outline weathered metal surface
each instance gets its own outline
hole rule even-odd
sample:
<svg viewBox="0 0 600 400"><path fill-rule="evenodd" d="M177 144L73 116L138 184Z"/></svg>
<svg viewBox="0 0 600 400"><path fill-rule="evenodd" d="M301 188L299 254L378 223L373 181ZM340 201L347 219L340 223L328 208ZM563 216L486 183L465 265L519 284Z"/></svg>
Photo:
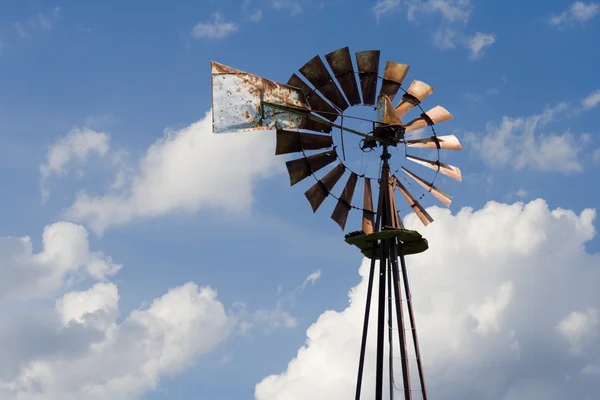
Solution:
<svg viewBox="0 0 600 400"><path fill-rule="evenodd" d="M286 154L290 153L299 152L303 150L315 150L333 147L333 141L331 136L319 135L306 133L295 131L277 130L276 135L276 155Z"/></svg>
<svg viewBox="0 0 600 400"><path fill-rule="evenodd" d="M367 51L357 52L356 55L357 67L359 71L359 79L360 77L362 96L364 105L374 105L376 100L377 81L378 75L380 54L380 50L369 50Z"/></svg>
<svg viewBox="0 0 600 400"><path fill-rule="evenodd" d="M336 166L307 191L304 193L314 212L316 212L325 199L330 193L333 188L345 172L346 168L341 162Z"/></svg>
<svg viewBox="0 0 600 400"><path fill-rule="evenodd" d="M406 124L406 132L409 132L424 128L425 127L431 125L438 124L445 121L450 120L453 118L452 114L443 107L438 105L428 111L424 114Z"/></svg>
<svg viewBox="0 0 600 400"><path fill-rule="evenodd" d="M320 118L312 114L308 118L303 129L318 132L325 133L329 133L332 131L332 127L331 123Z"/></svg>
<svg viewBox="0 0 600 400"><path fill-rule="evenodd" d="M444 136L435 136L427 138L406 140L405 144L409 147L420 148L430 148L432 149L439 148L443 150L462 150L462 147L458 139L455 135L446 135Z"/></svg>
<svg viewBox="0 0 600 400"><path fill-rule="evenodd" d="M287 83L290 86L298 88L305 94L307 101L312 109L313 112L318 114L331 121L335 121L339 115L339 111L337 110L328 103L315 91L309 86L299 77L294 73Z"/></svg>
<svg viewBox="0 0 600 400"><path fill-rule="evenodd" d="M361 99L351 58L348 46L325 55L325 58L350 104L351 105L361 104Z"/></svg>
<svg viewBox="0 0 600 400"><path fill-rule="evenodd" d="M410 110L434 92L434 88L422 81L414 80L409 87L406 92L403 96L400 102L396 107L396 115L400 118L407 114Z"/></svg>
<svg viewBox="0 0 600 400"><path fill-rule="evenodd" d="M388 190L391 209L392 227L399 229L404 228L402 222L398 213L395 198L394 190L393 181L391 173L388 173L388 183L390 187L389 192Z"/></svg>
<svg viewBox="0 0 600 400"><path fill-rule="evenodd" d="M337 157L335 150L330 150L321 153L286 162L286 166L290 177L290 184L292 186L324 167L335 161Z"/></svg>
<svg viewBox="0 0 600 400"><path fill-rule="evenodd" d="M420 185L433 195L437 199L443 204L449 207L453 197L435 186L431 183L426 181L404 167L401 169L412 178Z"/></svg>
<svg viewBox="0 0 600 400"><path fill-rule="evenodd" d="M213 108L213 132L218 133L241 131L282 129L298 129L304 126L311 108L302 90L266 79L211 61Z"/></svg>
<svg viewBox="0 0 600 400"><path fill-rule="evenodd" d="M363 205L363 209L362 230L367 234L373 233L374 220L375 214L373 210L373 205L371 184L371 180L368 178L364 178L364 188Z"/></svg>
<svg viewBox="0 0 600 400"><path fill-rule="evenodd" d="M351 204L354 193L356 187L358 176L353 172L352 172L336 205L331 216L331 218L339 225L342 230L344 230L349 212L351 209Z"/></svg>
<svg viewBox="0 0 600 400"><path fill-rule="evenodd" d="M396 116L394 108L390 99L387 95L382 93L379 96L377 104L377 121L386 125L400 125L401 123L400 119Z"/></svg>
<svg viewBox="0 0 600 400"><path fill-rule="evenodd" d="M410 68L408 65L396 62L387 61L384 73L382 85L380 91L380 95L385 94L391 99L389 100L393 100L399 89Z"/></svg>
<svg viewBox="0 0 600 400"><path fill-rule="evenodd" d="M317 55L307 63L299 70L318 91L334 105L342 111L348 108L349 105L335 83L333 78L328 71L320 57Z"/></svg>
<svg viewBox="0 0 600 400"><path fill-rule="evenodd" d="M407 159L408 159L416 163L437 171L449 177L458 181L462 181L461 170L457 167L438 161L434 161L421 158L415 156L407 155Z"/></svg>
<svg viewBox="0 0 600 400"><path fill-rule="evenodd" d="M423 224L425 226L429 225L433 220L433 219L411 194L404 185L401 184L399 180L395 177L393 177L393 182L398 188L400 192L404 197L409 205Z"/></svg>

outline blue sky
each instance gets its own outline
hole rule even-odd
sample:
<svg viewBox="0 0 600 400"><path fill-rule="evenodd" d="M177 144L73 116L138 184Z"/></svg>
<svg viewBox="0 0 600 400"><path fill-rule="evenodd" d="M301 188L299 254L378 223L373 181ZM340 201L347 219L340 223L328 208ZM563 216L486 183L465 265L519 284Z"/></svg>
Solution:
<svg viewBox="0 0 600 400"><path fill-rule="evenodd" d="M418 229L427 237L430 231L432 275L440 259L472 271L489 261L491 264L511 261L524 267L549 263L544 255L566 240L565 253L580 261L574 269L573 286L598 276L598 239L594 237L594 210L600 198L596 175L600 166L599 2L482 2L477 0L368 1L319 0L96 2L3 1L0 12L0 267L7 278L0 284L0 347L15 349L0 363L0 398L250 398L293 399L315 384L293 365L315 366L316 348L327 332L343 331L327 318L354 321L347 294L365 287L357 272L362 257L344 243L341 230L328 218L334 203L314 215L303 195L307 182L289 189L284 157L274 157L274 133L211 134L208 113L211 109L210 61L212 60L283 83L308 60L348 45L351 51L381 49L382 58L412 65L408 78L429 82L436 90L423 106L427 109L441 103L456 117L437 128L438 134L457 134L465 151L442 156L463 171L463 183L441 178L437 183L454 196L450 214L437 208L434 198L423 199L437 220L431 227ZM572 307L555 314L541 304L540 321L548 315L548 331L515 318L495 323L489 332L534 332L557 340L547 350L563 345L565 351L551 360L570 360L573 352L583 364L559 374L585 377L600 371L600 357L581 360L587 341L594 341L600 299L590 290L573 296ZM491 386L465 389L469 384L456 379L452 394L470 393L480 399L526 399L527 393L558 393L571 387L557 385L538 357L531 364L541 369L528 381L516 377L527 360L480 377L508 381L505 393ZM488 276L489 292L481 292L462 303L457 300L457 313L468 313L480 323L468 332L489 339L481 342L482 354L500 344L489 337L476 304L497 298L494 316L517 306L521 268L488 272L505 280L496 282ZM433 331L447 328L443 319L427 313L429 300L437 297L426 276L414 272L423 286L421 317ZM436 370L444 360L430 367L433 392L449 376ZM456 248L444 247L442 235L464 234ZM581 383L581 398L594 398L598 384ZM436 349L442 339L427 333L423 346ZM336 366L338 352L323 352L325 360ZM503 249L491 263L485 249ZM465 372L487 360L470 358ZM133 343L147 343L126 357ZM305 356L296 353L310 339ZM352 385L354 366L344 379ZM452 354L452 348L440 347L440 354ZM402 215L410 214L405 204L399 203ZM527 338L518 342L526 355ZM93 344L102 343L106 351L96 350Z"/></svg>

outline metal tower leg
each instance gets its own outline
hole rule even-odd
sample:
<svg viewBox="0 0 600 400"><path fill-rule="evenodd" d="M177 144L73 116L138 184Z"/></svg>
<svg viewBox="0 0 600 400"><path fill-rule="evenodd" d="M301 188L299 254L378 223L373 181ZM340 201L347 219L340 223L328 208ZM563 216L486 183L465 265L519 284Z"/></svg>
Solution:
<svg viewBox="0 0 600 400"><path fill-rule="evenodd" d="M406 335L404 323L403 309L401 301L401 292L398 267L398 251L395 239L391 244L392 250L392 257L391 261L394 280L396 313L399 337L402 366L404 390L404 396L405 400L411 400L412 398L411 386L407 353L406 339Z"/></svg>
<svg viewBox="0 0 600 400"><path fill-rule="evenodd" d="M392 300L392 268L391 264L388 264L387 271L387 293L388 325L388 333L389 355L389 380L390 400L394 400L394 382L393 375L394 377L393 360L393 316L392 309L393 311Z"/></svg>
<svg viewBox="0 0 600 400"><path fill-rule="evenodd" d="M388 240L384 240L381 249L382 256L380 260L379 279L378 308L378 319L377 342L376 371L376 391L375 400L383 400L383 376L384 354L385 322L385 300L386 292L385 288L386 278L386 272L387 260L389 256L387 245Z"/></svg>
<svg viewBox="0 0 600 400"><path fill-rule="evenodd" d="M412 299L408 279L408 275L404 256L401 244L399 247L399 253L402 271L404 286L410 321L413 340L413 344L415 349L416 358L421 389L423 396L423 400L427 400L427 394L421 358L416 326L412 304Z"/></svg>
<svg viewBox="0 0 600 400"><path fill-rule="evenodd" d="M371 302L373 283L374 272L376 259L376 247L374 246L372 254L370 270L369 274L367 291L366 300L366 307L364 320L360 354L359 365L356 389L355 399L360 400L365 356L366 344L368 329L368 325L370 312Z"/></svg>

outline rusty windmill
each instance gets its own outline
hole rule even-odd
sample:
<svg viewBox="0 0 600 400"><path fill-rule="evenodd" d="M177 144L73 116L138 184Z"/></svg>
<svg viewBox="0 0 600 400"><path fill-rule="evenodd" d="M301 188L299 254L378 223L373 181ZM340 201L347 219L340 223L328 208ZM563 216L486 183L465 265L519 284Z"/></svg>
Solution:
<svg viewBox="0 0 600 400"><path fill-rule="evenodd" d="M398 212L394 195L397 188L424 226L434 221L429 214L407 188L414 182L446 206L450 205L452 197L433 184L440 173L460 182L461 174L459 169L440 161L440 150L462 150L458 140L454 135L438 136L433 126L450 119L452 115L440 105L424 111L420 103L433 93L433 87L416 79L404 90L403 83L410 66L395 62L386 62L380 77L380 50L361 51L355 54L356 70L350 52L347 46L321 57L316 56L294 73L286 84L278 83L211 61L213 100L213 131L217 133L260 130L276 130L276 154L300 153L301 157L286 163L292 186L312 176L317 182L304 193L315 213L329 196L337 201L330 217L344 230L351 210L358 210L362 215L362 230L346 234L346 243L357 246L371 261L356 388L356 399L360 399L369 319L376 266L378 259L377 335L375 400L384 399L384 345L386 329L386 306L388 318L389 380L390 399L394 397L393 361L394 335L392 327L395 315L402 368L403 396L407 400L413 396L409 366L407 341L412 337L421 394L427 400L427 395L411 298L405 256L428 250L428 243L418 232L405 229ZM377 150L380 160L377 177L357 172L346 159L343 134L359 137L359 149L364 152ZM391 166L392 149L405 149L401 157L432 170L435 174L431 180L423 179L404 166L394 170ZM360 118L349 112L355 106L367 106L375 109L375 118ZM423 158L409 154L416 149L425 149L436 155L435 159ZM348 122L354 119L367 123L370 129L363 131L351 128ZM331 136L334 129L340 133L341 155ZM334 194L335 186L348 173L348 178L339 195ZM362 183L362 197L357 203L353 201L358 182ZM414 110L420 113L409 122L404 124L401 119ZM377 207L374 209L372 181L378 184ZM397 96L400 100L394 108L392 102ZM401 171L405 173L401 179L395 174ZM409 327L404 323L407 311ZM327 174L318 175L328 168Z"/></svg>

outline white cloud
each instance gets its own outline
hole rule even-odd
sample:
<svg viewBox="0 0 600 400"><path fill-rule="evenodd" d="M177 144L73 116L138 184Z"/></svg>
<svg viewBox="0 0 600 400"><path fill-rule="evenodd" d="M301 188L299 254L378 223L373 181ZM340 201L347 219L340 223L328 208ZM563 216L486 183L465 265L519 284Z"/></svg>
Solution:
<svg viewBox="0 0 600 400"><path fill-rule="evenodd" d="M194 26L191 33L194 38L213 39L222 39L237 31L238 27L235 23L225 20L219 12L216 12L211 15L211 20L207 22L200 22Z"/></svg>
<svg viewBox="0 0 600 400"><path fill-rule="evenodd" d="M556 26L562 26L574 23L584 23L596 16L600 10L600 4L595 2L585 3L581 1L576 2L571 4L567 10L557 15L552 16L549 20L549 24Z"/></svg>
<svg viewBox="0 0 600 400"><path fill-rule="evenodd" d="M593 156L593 161L594 165L600 165L600 148L595 150L594 149Z"/></svg>
<svg viewBox="0 0 600 400"><path fill-rule="evenodd" d="M524 198L528 196L528 193L526 189L520 188L515 194L517 197Z"/></svg>
<svg viewBox="0 0 600 400"><path fill-rule="evenodd" d="M468 40L467 45L471 52L471 58L476 59L480 58L483 54L483 50L487 47L495 43L496 39L494 33L487 33L477 32L473 37Z"/></svg>
<svg viewBox="0 0 600 400"><path fill-rule="evenodd" d="M0 299L8 299L12 298L23 299L44 297L52 294L66 283L79 280L87 276L100 280L116 273L121 266L113 263L111 259L98 252L89 251L88 233L84 227L67 222L59 222L45 227L42 237L42 251L34 254L32 243L29 237L16 238L10 237L0 238L0 271L2 275L0 282Z"/></svg>
<svg viewBox="0 0 600 400"><path fill-rule="evenodd" d="M408 2L408 18L412 20L416 19L416 14L421 13L439 14L446 22L458 22L467 23L471 13L471 8L470 0L413 0Z"/></svg>
<svg viewBox="0 0 600 400"><path fill-rule="evenodd" d="M303 11L302 0L273 0L272 3L273 8L281 10L282 9L286 9L291 11L291 15L295 15L299 14Z"/></svg>
<svg viewBox="0 0 600 400"><path fill-rule="evenodd" d="M65 166L73 160L85 161L90 154L94 153L102 157L109 151L109 136L103 132L98 132L88 128L73 128L63 137L50 146L46 155L46 161L40 166L40 170L43 180L53 174L62 174L66 173Z"/></svg>
<svg viewBox="0 0 600 400"><path fill-rule="evenodd" d="M584 109L590 109L594 108L598 105L600 104L600 89L598 89L591 93L583 99L582 99L581 103Z"/></svg>
<svg viewBox="0 0 600 400"><path fill-rule="evenodd" d="M600 275L600 255L587 253L584 245L595 237L593 222L597 213L588 209L579 214L561 209L550 210L542 199L525 204L517 203L510 205L491 202L478 212L466 207L453 216L447 211L434 206L428 210L437 221L423 232L431 245L428 251L407 259L426 380L431 398L475 398L483 400L502 399L506 400L584 398L600 389L598 381L579 372L586 366L600 364L600 340L591 334L587 351L575 356L570 351L570 345L554 328L570 313L600 305L600 293L596 288ZM349 292L349 306L343 311L325 311L307 331L307 341L281 374L269 376L256 385L256 400L345 399L353 397L357 370L369 262L365 260L360 269L361 283ZM376 316L370 322L363 395L368 397L373 390ZM404 219L409 230L418 227L419 223L413 213ZM415 356L409 350L409 359Z"/></svg>
<svg viewBox="0 0 600 400"><path fill-rule="evenodd" d="M446 27L437 30L433 38L433 44L441 50L446 50L455 49L459 45L469 50L471 59L476 60L483 56L485 48L490 46L495 43L495 34L478 32L472 36L465 35L465 34L458 30Z"/></svg>
<svg viewBox="0 0 600 400"><path fill-rule="evenodd" d="M370 9L375 13L376 18L378 22L382 15L386 15L398 8L400 4L400 0L377 0L376 4Z"/></svg>
<svg viewBox="0 0 600 400"><path fill-rule="evenodd" d="M274 155L274 135L270 132L255 132L224 134L212 134L212 119L210 111L202 120L178 131L167 131L164 137L153 144L139 162L139 168L125 184L121 181L120 189L110 191L104 195L79 194L67 214L72 220L84 222L98 233L104 232L108 227L127 223L135 219L163 215L179 211L194 212L203 207L219 208L234 212L248 211L253 199L253 187L256 180L269 176L281 170L282 164Z"/></svg>
<svg viewBox="0 0 600 400"><path fill-rule="evenodd" d="M262 18L263 14L262 10L258 9L253 13L249 15L249 19L254 22L259 22Z"/></svg>
<svg viewBox="0 0 600 400"><path fill-rule="evenodd" d="M305 279L300 288L300 292L302 292L306 287L309 283L313 285L315 284L318 279L320 279L321 275L321 272L322 271L318 270L310 274Z"/></svg>
<svg viewBox="0 0 600 400"><path fill-rule="evenodd" d="M32 32L37 30L48 31L52 29L54 24L60 16L61 7L55 7L44 12L40 12L23 22L16 22L14 26L17 32L21 38L29 37Z"/></svg>
<svg viewBox="0 0 600 400"><path fill-rule="evenodd" d="M557 331L569 342L571 350L574 354L579 354L589 342L593 340L597 335L598 319L597 312L594 308L590 308L584 312L580 311L573 311L556 325Z"/></svg>
<svg viewBox="0 0 600 400"><path fill-rule="evenodd" d="M187 367L201 355L208 352L228 337L235 321L226 315L223 305L216 298L216 292L208 287L199 287L191 282L173 289L153 301L149 308L134 310L121 322L116 321L118 294L114 284L98 284L86 291L69 293L57 301L56 312L24 325L21 319L4 324L0 333L0 346L5 349L0 367L0 398L19 400L41 400L100 399L131 400L139 398L146 390L155 388L161 376L173 374Z"/></svg>
<svg viewBox="0 0 600 400"><path fill-rule="evenodd" d="M472 134L466 135L467 140L471 141L473 149L484 162L495 167L510 165L517 170L529 167L541 171L558 172L566 174L582 171L583 167L579 159L581 144L586 140L584 135L575 135L568 131L560 135L539 132L557 118L569 112L579 112L565 103L561 103L552 108L548 107L541 113L532 115L528 117L503 117L500 124L488 123L486 127L486 134Z"/></svg>

